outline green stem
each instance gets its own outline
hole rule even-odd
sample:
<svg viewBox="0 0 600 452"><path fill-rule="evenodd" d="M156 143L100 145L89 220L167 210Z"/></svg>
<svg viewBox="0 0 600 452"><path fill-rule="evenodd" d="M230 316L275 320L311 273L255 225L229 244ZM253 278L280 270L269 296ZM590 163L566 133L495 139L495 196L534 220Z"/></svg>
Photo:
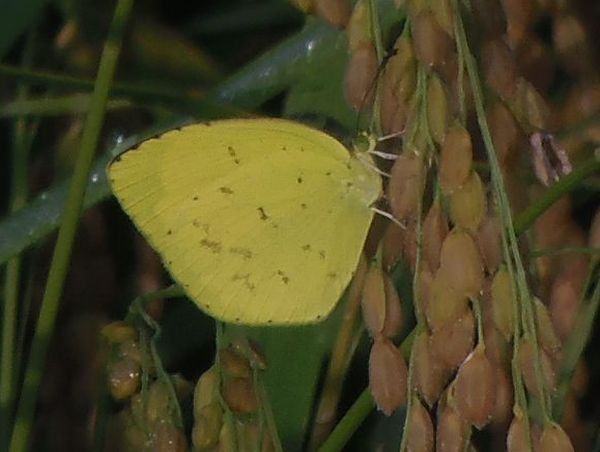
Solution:
<svg viewBox="0 0 600 452"><path fill-rule="evenodd" d="M90 169L104 117L104 111L120 51L122 37L134 0L120 0L117 4L100 63L92 100L90 112L87 118L82 136L80 152L75 167L70 191L67 200L66 209L59 232L36 327L24 379L21 398L19 402L10 444L10 452L25 452L28 447L33 421L36 400L45 365L48 346L53 333L61 296L69 266L70 258Z"/></svg>
<svg viewBox="0 0 600 452"><path fill-rule="evenodd" d="M10 427L12 422L15 387L14 381L18 374L18 357L16 345L18 308L19 304L19 290L21 279L21 271L22 263L21 256L16 256L7 263L2 314L2 341L0 359L0 449L6 449L10 436ZM11 198L9 206L9 212L15 212L25 205L28 194L28 185L27 168L32 141L29 137L28 123L24 117L17 117L15 123L12 148L11 189ZM28 34L23 53L22 63L23 67L30 66L33 58L36 32L32 30ZM18 88L17 100L24 100L28 95L28 88L21 84Z"/></svg>
<svg viewBox="0 0 600 452"><path fill-rule="evenodd" d="M557 392L553 401L553 405L556 418L560 420L564 409L564 402L570 386L572 376L588 341L592 333L597 314L600 307L600 283L596 280L594 290L590 300L580 309L575 326L564 347L563 352L563 356L559 373L559 383ZM590 266L588 281L589 284L594 280L593 276L600 265L600 261L596 260Z"/></svg>
<svg viewBox="0 0 600 452"><path fill-rule="evenodd" d="M170 88L166 89L160 89L155 87L149 88L136 84L117 82L111 88L110 95L115 96L123 96L136 101L141 104L147 104L171 108L177 111L187 112L198 115L202 112L209 116L218 117L239 116L246 113L239 109L220 104L207 99L204 93L194 93ZM0 63L0 75L13 78L28 84L39 84L49 88L92 92L96 83L92 80L44 71L26 69Z"/></svg>
<svg viewBox="0 0 600 452"><path fill-rule="evenodd" d="M547 403L547 395L542 378L539 349L537 341L535 319L524 266L521 257L509 203L501 170L496 155L490 131L487 123L483 99L483 93L475 59L469 48L465 30L461 15L457 13L457 45L462 47L470 83L479 126L483 140L491 170L491 179L498 212L502 225L502 235L508 246L509 256L506 256L514 265L511 279L515 281L517 289L516 295L520 301L524 328L526 337L530 340L534 351L534 366L537 383L540 388L540 398L543 418L546 423L550 418L550 408ZM458 6L454 9L458 12Z"/></svg>
<svg viewBox="0 0 600 452"><path fill-rule="evenodd" d="M532 204L529 207L519 214L514 223L514 229L517 234L524 232L554 203L563 196L573 190L580 185L583 180L595 173L600 172L600 154L597 150L594 156L582 162L570 173L551 186Z"/></svg>
<svg viewBox="0 0 600 452"><path fill-rule="evenodd" d="M366 388L338 424L331 434L319 449L319 452L336 452L342 450L349 439L366 418L376 405L368 388Z"/></svg>
<svg viewBox="0 0 600 452"><path fill-rule="evenodd" d="M532 258L537 258L545 256L555 256L567 254L579 254L596 256L600 256L600 248L578 247L563 247L559 248L537 249L530 251L529 256Z"/></svg>

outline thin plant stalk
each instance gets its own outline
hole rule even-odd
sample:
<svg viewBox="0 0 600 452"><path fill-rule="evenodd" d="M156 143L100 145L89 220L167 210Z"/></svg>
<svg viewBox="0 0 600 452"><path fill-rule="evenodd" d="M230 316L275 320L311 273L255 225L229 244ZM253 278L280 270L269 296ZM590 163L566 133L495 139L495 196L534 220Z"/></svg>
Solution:
<svg viewBox="0 0 600 452"><path fill-rule="evenodd" d="M15 389L14 381L18 374L18 359L16 342L18 323L19 290L21 278L22 259L20 255L12 258L7 264L5 276L4 299L2 314L2 327L0 367L0 449L5 449L8 444L13 413L13 408ZM28 134L31 130L25 117L19 116L15 121L12 146L11 193L9 212L14 212L20 209L25 205L28 194L28 187L27 168L32 141ZM30 31L27 36L23 52L22 66L27 67L32 63L36 35L35 31ZM28 88L24 85L18 86L17 100L24 100L28 95Z"/></svg>
<svg viewBox="0 0 600 452"><path fill-rule="evenodd" d="M86 186L104 118L105 108L120 52L122 38L133 4L133 0L119 0L116 6L109 33L102 55L90 108L83 132L80 150L74 171L72 182L67 200L65 213L60 227L37 323L29 357L9 448L10 452L25 452L28 448L33 422L36 401L46 361L47 351L54 329L65 278L68 272L71 253L82 207Z"/></svg>

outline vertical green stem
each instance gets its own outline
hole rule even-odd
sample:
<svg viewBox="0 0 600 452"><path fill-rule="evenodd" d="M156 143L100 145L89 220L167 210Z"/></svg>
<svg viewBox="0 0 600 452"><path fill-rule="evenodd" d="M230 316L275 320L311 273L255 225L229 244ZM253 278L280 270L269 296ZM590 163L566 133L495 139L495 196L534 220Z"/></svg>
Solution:
<svg viewBox="0 0 600 452"><path fill-rule="evenodd" d="M120 0L117 4L101 59L90 107L90 111L86 120L81 142L81 146L66 204L66 208L58 236L35 331L23 383L22 393L16 416L9 449L12 452L25 452L28 447L33 420L36 400L45 365L48 346L54 329L60 300L69 265L70 257L91 165L103 122L105 107L120 51L122 38L134 0Z"/></svg>
<svg viewBox="0 0 600 452"><path fill-rule="evenodd" d="M540 401L544 422L548 422L550 418L550 410L541 372L541 368L537 341L536 328L531 296L529 292L525 270L521 258L508 199L501 170L496 155L490 131L486 119L482 90L475 60L469 49L466 34L458 6L456 5L456 16L458 27L457 44L462 47L465 63L471 86L475 108L477 113L477 118L490 166L493 191L502 225L502 236L508 246L509 255L508 259L513 266L517 291L516 295L520 303L525 334L531 342L534 352L534 366L537 383L541 389Z"/></svg>
<svg viewBox="0 0 600 452"><path fill-rule="evenodd" d="M2 339L0 360L0 449L4 450L8 444L12 419L15 387L14 382L18 372L16 353L16 342L19 292L21 269L21 256L16 256L7 263L4 291L4 301L2 313ZM24 206L27 198L28 188L27 168L32 140L27 136L28 130L28 123L24 117L18 117L15 122L12 148L11 189L10 212L15 212ZM35 39L35 32L31 31L28 35L23 52L22 66L27 67L31 65ZM27 89L25 85L19 85L17 99L21 100L27 97Z"/></svg>

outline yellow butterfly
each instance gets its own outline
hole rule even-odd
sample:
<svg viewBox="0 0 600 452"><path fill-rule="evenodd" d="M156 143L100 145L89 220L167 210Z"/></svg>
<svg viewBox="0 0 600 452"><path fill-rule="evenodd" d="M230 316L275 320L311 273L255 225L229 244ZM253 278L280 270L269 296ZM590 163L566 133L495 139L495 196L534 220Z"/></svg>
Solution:
<svg viewBox="0 0 600 452"><path fill-rule="evenodd" d="M382 182L369 156L350 153L339 141L320 131L292 121L276 119L233 119L196 124L169 131L159 137L150 139L118 156L109 164L108 173L112 189L125 211L162 258L170 273L197 305L210 315L223 321L253 325L310 323L324 319L333 309L353 275L373 216L372 206L381 194Z"/></svg>

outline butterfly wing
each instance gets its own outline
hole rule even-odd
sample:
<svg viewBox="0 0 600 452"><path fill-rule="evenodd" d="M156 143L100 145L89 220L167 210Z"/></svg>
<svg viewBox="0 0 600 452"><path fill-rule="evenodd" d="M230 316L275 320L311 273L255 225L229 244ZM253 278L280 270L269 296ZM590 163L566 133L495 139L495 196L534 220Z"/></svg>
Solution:
<svg viewBox="0 0 600 452"><path fill-rule="evenodd" d="M286 120L257 119L253 120L227 120L184 127L147 141L116 158L108 168L113 191L124 209L162 257L171 274L199 306L211 315L224 321L248 324L285 324L315 322L324 317L332 310L348 283L356 266L373 215L370 207L380 193L382 180L352 157L341 143L320 131Z"/></svg>

